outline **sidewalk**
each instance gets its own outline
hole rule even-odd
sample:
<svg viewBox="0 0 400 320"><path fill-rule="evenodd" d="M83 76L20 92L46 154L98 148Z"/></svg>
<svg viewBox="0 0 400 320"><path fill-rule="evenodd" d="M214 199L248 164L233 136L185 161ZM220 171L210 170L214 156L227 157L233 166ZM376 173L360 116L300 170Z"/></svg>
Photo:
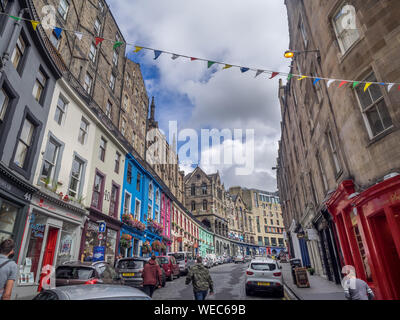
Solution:
<svg viewBox="0 0 400 320"><path fill-rule="evenodd" d="M289 263L281 263L282 269L281 269L283 276L284 280L284 284L301 300L345 300L344 292L342 286L336 284L330 281L324 279L316 275L310 276L308 273L310 288L298 288L293 282L290 265Z"/></svg>

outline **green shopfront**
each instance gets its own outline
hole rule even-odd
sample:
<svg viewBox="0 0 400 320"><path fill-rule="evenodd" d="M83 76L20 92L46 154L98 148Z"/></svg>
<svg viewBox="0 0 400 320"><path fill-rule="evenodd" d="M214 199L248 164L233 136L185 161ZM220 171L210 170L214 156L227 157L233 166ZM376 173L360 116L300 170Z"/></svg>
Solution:
<svg viewBox="0 0 400 320"><path fill-rule="evenodd" d="M210 231L204 228L200 227L199 230L199 236L200 240L199 249L199 254L204 257L207 254L213 253L215 252L214 247L214 234Z"/></svg>

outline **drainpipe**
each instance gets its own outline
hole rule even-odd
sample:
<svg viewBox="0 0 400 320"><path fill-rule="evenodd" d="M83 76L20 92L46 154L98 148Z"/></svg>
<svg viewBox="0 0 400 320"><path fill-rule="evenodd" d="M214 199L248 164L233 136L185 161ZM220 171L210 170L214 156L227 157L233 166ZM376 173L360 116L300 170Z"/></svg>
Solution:
<svg viewBox="0 0 400 320"><path fill-rule="evenodd" d="M13 31L8 42L8 45L5 52L3 54L0 61L0 75L3 73L5 65L9 60L10 54L12 49L14 45L14 41L13 40L20 31L21 27L21 20L17 20L19 21L15 21ZM29 10L26 8L22 9L21 9L18 15L19 18L22 18L23 14Z"/></svg>

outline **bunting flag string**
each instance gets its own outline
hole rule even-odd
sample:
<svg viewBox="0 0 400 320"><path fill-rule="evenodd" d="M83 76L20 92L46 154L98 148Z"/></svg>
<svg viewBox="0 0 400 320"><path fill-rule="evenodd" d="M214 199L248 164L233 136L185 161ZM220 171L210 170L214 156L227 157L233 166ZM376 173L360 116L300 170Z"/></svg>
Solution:
<svg viewBox="0 0 400 320"><path fill-rule="evenodd" d="M76 38L82 40L83 36L94 38L96 46L97 46L104 41L112 42L112 48L115 50L123 45L134 47L133 53L137 53L144 49L154 52L154 61L163 53L171 54L173 60L183 57L188 58L192 61L198 60L207 62L208 68L216 64L223 66L222 70L228 69L234 67L239 68L242 73L248 72L250 70L255 72L255 77L257 77L264 73L270 74L269 79L273 79L279 75L283 76L287 76L287 80L289 81L293 78L297 78L297 80L311 79L315 85L322 80L327 81L327 87L330 88L334 82L338 82L340 83L338 87L341 88L347 84L351 84L353 89L362 83L364 86L364 93L373 85L387 86L387 91L390 92L395 85L400 92L400 83L392 82L375 82L352 80L347 80L330 78L326 78L318 76L311 76L300 74L296 74L271 70L266 70L258 68L256 69L238 65L229 64L225 62L219 62L208 59L198 58L148 47L140 46L136 44L98 37L94 37L93 35L74 30L70 30L56 26L53 26L53 31L58 40L61 36L62 32L69 33L73 33ZM0 15L4 15L18 22L22 20L31 23L33 29L36 31L38 26L42 22L34 20L10 15L0 11Z"/></svg>

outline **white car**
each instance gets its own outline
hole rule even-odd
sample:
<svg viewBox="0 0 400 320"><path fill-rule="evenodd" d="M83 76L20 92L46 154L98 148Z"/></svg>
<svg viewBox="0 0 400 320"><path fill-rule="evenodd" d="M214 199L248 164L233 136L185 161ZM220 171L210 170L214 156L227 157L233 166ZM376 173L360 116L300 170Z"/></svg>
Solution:
<svg viewBox="0 0 400 320"><path fill-rule="evenodd" d="M250 295L255 292L270 292L280 297L284 297L283 278L281 268L275 260L266 258L264 259L255 259L251 261L247 270L246 271L246 276L245 285L246 295Z"/></svg>
<svg viewBox="0 0 400 320"><path fill-rule="evenodd" d="M237 263L244 263L245 261L244 262L244 257L241 255L236 255L238 256L235 256L234 261L235 265Z"/></svg>

